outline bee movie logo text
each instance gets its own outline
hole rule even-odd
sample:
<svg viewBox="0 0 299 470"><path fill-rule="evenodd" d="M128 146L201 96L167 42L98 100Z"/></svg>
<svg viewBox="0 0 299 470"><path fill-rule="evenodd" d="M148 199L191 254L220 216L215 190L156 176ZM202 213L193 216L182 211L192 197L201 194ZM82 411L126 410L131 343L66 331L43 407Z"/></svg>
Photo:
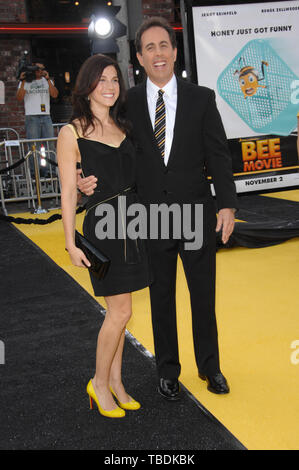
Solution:
<svg viewBox="0 0 299 470"><path fill-rule="evenodd" d="M271 169L275 168L279 168L283 167L280 148L280 138L273 138L271 139L262 140L254 141L245 141L241 143L242 147L243 171L246 172Z"/></svg>

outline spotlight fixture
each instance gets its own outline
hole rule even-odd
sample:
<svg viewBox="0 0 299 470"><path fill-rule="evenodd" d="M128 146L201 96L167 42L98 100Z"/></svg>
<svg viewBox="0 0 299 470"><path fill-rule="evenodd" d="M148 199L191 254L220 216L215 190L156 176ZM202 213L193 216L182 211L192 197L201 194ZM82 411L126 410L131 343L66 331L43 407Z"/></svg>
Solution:
<svg viewBox="0 0 299 470"><path fill-rule="evenodd" d="M70 83L70 72L66 71L64 75L65 79L66 84L67 83Z"/></svg>
<svg viewBox="0 0 299 470"><path fill-rule="evenodd" d="M91 41L91 51L92 55L98 53L117 53L119 50L116 40L117 38L125 35L127 29L125 25L118 20L115 16L119 12L121 7L117 6L112 6L108 7L103 7L91 16L91 20L88 29L88 35Z"/></svg>
<svg viewBox="0 0 299 470"><path fill-rule="evenodd" d="M113 27L113 23L107 18L103 17L98 19L97 19L94 24L95 33L97 34L99 38L105 39L111 36L113 32L114 28Z"/></svg>

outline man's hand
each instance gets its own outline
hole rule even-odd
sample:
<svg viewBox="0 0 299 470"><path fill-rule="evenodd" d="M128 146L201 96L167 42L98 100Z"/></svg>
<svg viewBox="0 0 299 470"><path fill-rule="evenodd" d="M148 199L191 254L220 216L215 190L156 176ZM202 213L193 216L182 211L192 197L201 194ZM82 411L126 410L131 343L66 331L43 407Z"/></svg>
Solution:
<svg viewBox="0 0 299 470"><path fill-rule="evenodd" d="M235 209L228 208L224 208L219 211L218 216L216 230L216 232L218 232L222 229L222 241L225 245L229 239L230 236L233 231L235 222L235 216L234 218Z"/></svg>
<svg viewBox="0 0 299 470"><path fill-rule="evenodd" d="M97 186L97 179L96 177L92 175L83 179L81 175L82 171L83 170L79 169L77 171L77 185L79 190L86 195L89 196L93 194L95 189Z"/></svg>
<svg viewBox="0 0 299 470"><path fill-rule="evenodd" d="M20 75L19 79L21 83L17 90L16 96L17 100L21 102L24 98L26 93L25 86L25 82L26 72L22 72Z"/></svg>
<svg viewBox="0 0 299 470"><path fill-rule="evenodd" d="M47 80L49 80L49 75L48 71L44 70L42 72L42 76Z"/></svg>

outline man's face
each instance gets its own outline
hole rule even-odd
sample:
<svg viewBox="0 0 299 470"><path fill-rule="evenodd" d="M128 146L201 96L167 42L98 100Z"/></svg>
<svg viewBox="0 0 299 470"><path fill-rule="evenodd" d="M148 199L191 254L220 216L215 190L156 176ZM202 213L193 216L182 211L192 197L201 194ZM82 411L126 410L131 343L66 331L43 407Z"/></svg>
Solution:
<svg viewBox="0 0 299 470"><path fill-rule="evenodd" d="M39 79L43 77L45 68L44 69L44 65L40 63L35 63L34 65L39 67L39 69L35 71L36 79Z"/></svg>
<svg viewBox="0 0 299 470"><path fill-rule="evenodd" d="M137 52L137 57L140 63L144 68L151 81L161 88L169 82L174 72L174 66L177 55L177 48L173 48L170 39L168 32L163 28L159 26L155 27L151 27L142 34L141 39L141 54Z"/></svg>

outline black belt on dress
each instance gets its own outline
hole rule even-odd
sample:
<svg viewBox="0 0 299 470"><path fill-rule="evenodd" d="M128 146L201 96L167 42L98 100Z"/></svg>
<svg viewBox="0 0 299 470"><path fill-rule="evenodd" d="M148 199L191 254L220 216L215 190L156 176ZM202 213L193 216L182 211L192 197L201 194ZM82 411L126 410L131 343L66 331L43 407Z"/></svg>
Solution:
<svg viewBox="0 0 299 470"><path fill-rule="evenodd" d="M86 214L92 209L101 204L116 198L120 196L125 195L132 193L136 193L136 185L134 185L134 186L126 188L122 190L118 193L103 200L98 201L97 203L91 206L86 209Z"/></svg>

